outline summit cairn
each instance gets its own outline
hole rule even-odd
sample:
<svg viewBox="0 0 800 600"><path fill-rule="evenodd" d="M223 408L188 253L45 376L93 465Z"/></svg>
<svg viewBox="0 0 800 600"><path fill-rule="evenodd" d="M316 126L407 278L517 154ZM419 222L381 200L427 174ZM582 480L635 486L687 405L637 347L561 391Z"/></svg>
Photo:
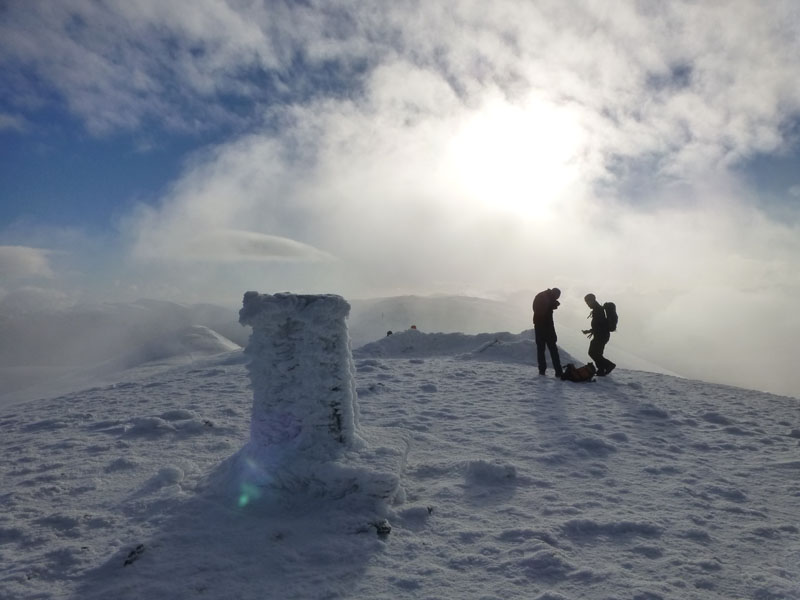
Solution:
<svg viewBox="0 0 800 600"><path fill-rule="evenodd" d="M400 490L400 477L408 447L407 441L393 429L372 430L360 426L354 367L346 321L351 306L344 298L334 295L260 294L252 291L245 293L239 323L253 327L245 352L249 359L248 368L253 394L250 440L236 457L243 475L240 505L247 504L267 489L337 498L356 493L386 501L394 500Z"/></svg>

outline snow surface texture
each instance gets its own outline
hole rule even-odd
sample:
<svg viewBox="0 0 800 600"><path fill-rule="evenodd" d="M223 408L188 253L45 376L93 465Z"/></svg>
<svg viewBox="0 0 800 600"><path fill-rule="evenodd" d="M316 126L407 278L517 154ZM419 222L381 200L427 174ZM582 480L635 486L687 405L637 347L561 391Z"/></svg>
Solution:
<svg viewBox="0 0 800 600"><path fill-rule="evenodd" d="M129 371L119 383L0 409L0 599L304 599L659 600L797 600L800 596L800 407L795 399L621 368L594 383L575 384L537 375L529 339L457 338L418 332L402 332L354 352L360 423L405 430L411 437L401 496L387 511L392 533L382 538L352 505L353 498L265 498L242 506L210 484L229 467L228 458L248 442L252 401L243 354L240 350L157 373L151 370Z"/></svg>
<svg viewBox="0 0 800 600"><path fill-rule="evenodd" d="M407 442L390 431L379 432L383 439L377 454L365 438L368 434L359 429L355 375L346 322L350 306L341 296L331 295L261 294L246 292L240 314L240 324L252 326L252 333L244 353L250 357L248 369L253 391L253 404L249 442L231 464L232 474L221 481L224 488L239 490L241 504L273 490L338 497L357 492L382 500L390 500L399 492L399 478L407 451ZM385 442L394 437L394 446Z"/></svg>

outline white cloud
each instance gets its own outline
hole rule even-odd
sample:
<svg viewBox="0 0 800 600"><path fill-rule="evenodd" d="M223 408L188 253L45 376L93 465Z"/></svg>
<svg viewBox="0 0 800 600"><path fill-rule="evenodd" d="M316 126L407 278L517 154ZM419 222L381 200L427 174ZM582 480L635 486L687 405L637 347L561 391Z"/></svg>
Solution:
<svg viewBox="0 0 800 600"><path fill-rule="evenodd" d="M363 280L357 293L434 290L451 292L478 287L492 289L520 287L539 271L557 276L568 270L623 288L632 277L649 289L680 289L691 282L732 281L740 265L731 258L777 247L773 240L787 239L781 250L783 261L799 250L788 235L780 235L765 218L758 219L744 209L748 194L727 177L717 176L713 186L690 183L675 191L650 185L647 209L631 210L630 200L599 199L590 191L602 165L580 125L585 115L577 106L554 104L537 96L511 103L488 91L482 105L466 106L432 72L399 63L377 71L368 95L360 101L329 101L289 109L285 121L294 123L277 137L273 132L252 135L220 147L195 161L159 208L132 222L130 231L139 253L151 252L164 259L181 256L204 231L237 230L290 239L336 256ZM399 80L412 89L421 81L428 95L405 97ZM759 277L769 256L758 256L750 275ZM420 110L433 96L444 111Z"/></svg>
<svg viewBox="0 0 800 600"><path fill-rule="evenodd" d="M224 262L253 261L332 261L334 257L311 246L287 238L248 231L209 228L204 230L183 231L171 230L169 238L163 238L154 243L155 240L146 235L137 246L137 257L148 259L181 261Z"/></svg>
<svg viewBox="0 0 800 600"><path fill-rule="evenodd" d="M360 69L378 69L367 81L378 82L384 65L403 60L444 81L469 106L479 106L487 89L501 89L512 101L534 92L556 104L567 103L583 108L582 127L594 138L591 148L606 158L659 154L663 171L671 177L734 164L755 152L770 152L784 145L781 126L800 109L800 92L795 84L800 23L792 3L780 2L766 6L742 0L723 3L674 2L661 5L618 3L581 3L498 1L489 6L466 0L413 6L407 4L339 3L335 8L315 2L237 6L205 0L191 3L150 1L107 5L83 1L67 4L11 4L0 30L7 65L31 65L65 97L70 106L96 133L140 126L143 120L156 120L170 127L189 128L239 121L244 117L226 107L225 95L268 107L276 102L302 102L338 83L348 95L359 97L361 77L351 77ZM396 79L392 85L407 83L403 96L420 104L419 111L441 113L416 74L407 81ZM334 80L313 81L326 73Z"/></svg>
<svg viewBox="0 0 800 600"><path fill-rule="evenodd" d="M0 132L9 130L23 132L29 127L26 119L18 115L15 115L0 113Z"/></svg>
<svg viewBox="0 0 800 600"><path fill-rule="evenodd" d="M0 294L0 314L6 316L32 312L54 310L71 306L75 299L69 297L67 293L58 290L28 286L23 286L5 294Z"/></svg>
<svg viewBox="0 0 800 600"><path fill-rule="evenodd" d="M147 2L103 4L79 0L70 4L10 5L0 27L0 43L7 68L32 68L64 97L71 110L84 120L91 132L105 133L119 129L133 129L149 118L179 129L198 129L207 120L231 119L214 103L202 104L205 100L221 91L239 95L235 72L237 68L260 64L275 64L261 30L243 14L235 13L224 3L204 1L187 4Z"/></svg>
<svg viewBox="0 0 800 600"><path fill-rule="evenodd" d="M49 278L53 276L49 259L51 252L45 249L20 246L0 246L0 279L5 280L28 278Z"/></svg>

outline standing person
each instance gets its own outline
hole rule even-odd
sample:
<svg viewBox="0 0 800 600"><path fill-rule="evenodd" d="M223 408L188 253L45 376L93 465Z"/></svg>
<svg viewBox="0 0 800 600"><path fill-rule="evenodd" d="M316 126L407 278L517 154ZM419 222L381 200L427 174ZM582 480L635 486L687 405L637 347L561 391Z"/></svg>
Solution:
<svg viewBox="0 0 800 600"><path fill-rule="evenodd" d="M561 293L558 288L551 288L537 294L532 302L533 317L539 374L544 376L547 366L545 355L545 346L549 349L556 377L561 378L562 370L558 349L556 344L557 340L553 317L553 312L560 304L558 300Z"/></svg>
<svg viewBox="0 0 800 600"><path fill-rule="evenodd" d="M585 296L584 300L591 310L591 329L582 331L591 339L588 353L594 362L597 368L597 376L604 376L610 373L617 365L604 357L604 349L610 338L610 333L611 329L609 323L604 307L597 301L594 294L590 293Z"/></svg>

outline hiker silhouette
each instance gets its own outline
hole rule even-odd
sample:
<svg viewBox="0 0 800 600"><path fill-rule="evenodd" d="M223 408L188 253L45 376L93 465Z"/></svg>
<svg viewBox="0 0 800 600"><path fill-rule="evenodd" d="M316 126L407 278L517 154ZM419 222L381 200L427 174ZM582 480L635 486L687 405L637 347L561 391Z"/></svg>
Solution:
<svg viewBox="0 0 800 600"><path fill-rule="evenodd" d="M547 364L545 356L545 347L549 350L556 377L561 378L562 370L557 345L557 337L553 317L553 311L557 309L559 305L560 289L553 287L541 292L535 296L532 304L535 339L537 348L537 362L540 375L545 375Z"/></svg>
<svg viewBox="0 0 800 600"><path fill-rule="evenodd" d="M604 357L604 349L610 338L611 328L606 313L605 309L597 300L595 294L589 293L584 298L586 304L590 307L591 312L588 318L591 317L591 328L582 332L591 339L588 353L594 362L597 368L597 376L604 376L610 373L616 366L616 364Z"/></svg>

